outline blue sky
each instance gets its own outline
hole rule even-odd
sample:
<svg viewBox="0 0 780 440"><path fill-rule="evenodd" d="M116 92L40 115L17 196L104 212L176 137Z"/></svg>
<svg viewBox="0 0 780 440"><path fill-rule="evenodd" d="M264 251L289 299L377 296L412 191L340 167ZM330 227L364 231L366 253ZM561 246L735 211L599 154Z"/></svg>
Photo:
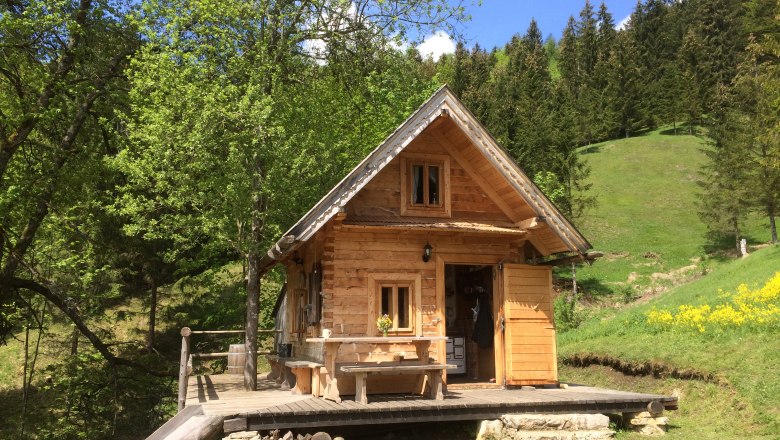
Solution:
<svg viewBox="0 0 780 440"><path fill-rule="evenodd" d="M483 0L482 6L470 6L467 11L472 15L472 20L463 24L460 30L470 48L476 43L489 50L496 46L503 46L516 33L524 34L532 18L536 19L544 38L551 34L558 40L570 15L577 17L586 0ZM419 47L422 54L430 53L436 58L438 53L450 53L451 38L440 32ZM630 14L636 5L636 0L604 0L617 25ZM595 10L602 4L600 0L591 0Z"/></svg>

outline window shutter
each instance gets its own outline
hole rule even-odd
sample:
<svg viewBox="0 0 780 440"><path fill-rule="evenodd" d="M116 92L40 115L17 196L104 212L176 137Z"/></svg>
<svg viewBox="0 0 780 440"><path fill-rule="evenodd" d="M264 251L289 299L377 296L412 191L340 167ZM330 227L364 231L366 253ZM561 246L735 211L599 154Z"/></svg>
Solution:
<svg viewBox="0 0 780 440"><path fill-rule="evenodd" d="M321 264L315 262L309 275L310 279L309 280L308 303L306 307L307 311L307 322L310 326L314 326L318 324L320 320L321 304L321 289L322 271Z"/></svg>

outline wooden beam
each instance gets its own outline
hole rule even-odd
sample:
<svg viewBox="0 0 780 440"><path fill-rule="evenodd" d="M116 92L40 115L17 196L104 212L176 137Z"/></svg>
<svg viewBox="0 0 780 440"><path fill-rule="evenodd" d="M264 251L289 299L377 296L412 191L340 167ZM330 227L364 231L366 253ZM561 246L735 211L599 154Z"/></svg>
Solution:
<svg viewBox="0 0 780 440"><path fill-rule="evenodd" d="M437 227L430 227L411 225L398 224L386 225L345 224L344 224L343 229L358 229L381 231L392 231L396 232L405 231L412 231L438 233L442 233L457 232L467 234L472 234L506 236L510 236L515 237L520 236L524 236L528 233L523 230L511 230L500 231L482 230L465 228L441 226Z"/></svg>
<svg viewBox="0 0 780 440"><path fill-rule="evenodd" d="M594 251L582 254L563 256L550 260L544 261L540 261L534 264L552 266L556 266L566 264L582 262L586 262L590 264L597 259L603 257L603 252Z"/></svg>
<svg viewBox="0 0 780 440"><path fill-rule="evenodd" d="M532 230L541 228L545 226L545 218L542 216L538 216L529 218L516 223L519 228L525 230Z"/></svg>

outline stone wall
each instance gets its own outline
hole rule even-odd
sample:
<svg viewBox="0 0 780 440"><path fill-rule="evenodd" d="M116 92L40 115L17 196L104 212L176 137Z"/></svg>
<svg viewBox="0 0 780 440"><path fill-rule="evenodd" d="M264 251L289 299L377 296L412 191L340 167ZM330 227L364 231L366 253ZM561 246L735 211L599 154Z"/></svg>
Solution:
<svg viewBox="0 0 780 440"><path fill-rule="evenodd" d="M223 438L223 440L345 440L340 437L333 438L328 434L324 432L318 432L314 434L299 434L296 436L292 431L288 431L285 433L279 430L275 430L264 433L258 431L247 431L235 432Z"/></svg>
<svg viewBox="0 0 780 440"><path fill-rule="evenodd" d="M482 421L476 440L600 440L613 439L615 434L609 427L609 417L599 414L520 414L516 415L504 415L499 420Z"/></svg>

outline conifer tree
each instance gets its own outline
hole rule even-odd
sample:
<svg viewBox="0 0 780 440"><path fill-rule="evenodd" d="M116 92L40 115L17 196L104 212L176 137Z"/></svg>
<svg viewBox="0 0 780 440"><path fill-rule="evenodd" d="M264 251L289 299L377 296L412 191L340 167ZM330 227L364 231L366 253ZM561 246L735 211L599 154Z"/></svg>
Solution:
<svg viewBox="0 0 780 440"><path fill-rule="evenodd" d="M616 59L618 55L615 49L617 34L612 14L608 10L606 4L602 3L599 9L597 17L598 28L597 37L597 58L591 83L595 101L595 112L598 117L594 120L593 132L598 140L619 136L620 130L619 109L620 103L614 93L615 89L609 87L609 83L612 72L616 67Z"/></svg>

